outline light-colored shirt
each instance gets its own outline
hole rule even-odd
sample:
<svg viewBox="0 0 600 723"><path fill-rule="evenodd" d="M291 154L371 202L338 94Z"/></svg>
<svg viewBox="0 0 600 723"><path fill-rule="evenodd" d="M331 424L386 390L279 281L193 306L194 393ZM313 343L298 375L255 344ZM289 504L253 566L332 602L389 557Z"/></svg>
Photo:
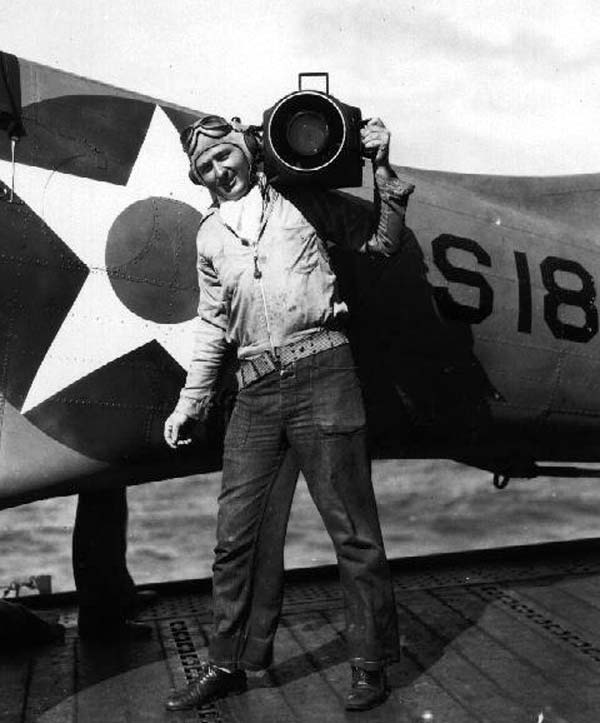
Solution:
<svg viewBox="0 0 600 723"><path fill-rule="evenodd" d="M405 214L407 199L415 186L397 178L383 179L376 175L375 202L371 211L335 193L301 188L277 189L261 180L243 199L212 208L203 220L197 238L200 299L194 333L193 352L185 386L176 409L191 417L203 418L210 403L222 360L229 343L237 346L238 359L246 359L295 341L320 329L332 327L348 307L339 297L336 277L330 265L327 249L329 243L340 244L357 252L393 255L401 248L406 237Z"/></svg>

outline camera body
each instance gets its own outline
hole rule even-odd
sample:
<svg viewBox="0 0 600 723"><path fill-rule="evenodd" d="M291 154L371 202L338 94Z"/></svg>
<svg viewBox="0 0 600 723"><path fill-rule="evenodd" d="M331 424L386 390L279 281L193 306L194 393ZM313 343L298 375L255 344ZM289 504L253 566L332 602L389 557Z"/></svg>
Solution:
<svg viewBox="0 0 600 723"><path fill-rule="evenodd" d="M269 181L281 185L296 185L309 184L329 188L362 186L361 124L362 118L360 109L341 102L329 94L327 77L327 92L301 89L285 96L263 113L263 142L264 170ZM316 74L299 74L300 89L303 76Z"/></svg>

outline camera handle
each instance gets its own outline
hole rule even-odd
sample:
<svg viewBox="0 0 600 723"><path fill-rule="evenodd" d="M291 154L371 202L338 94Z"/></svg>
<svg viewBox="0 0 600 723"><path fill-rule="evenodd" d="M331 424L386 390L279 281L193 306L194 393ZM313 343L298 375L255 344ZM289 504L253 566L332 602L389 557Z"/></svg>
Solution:
<svg viewBox="0 0 600 723"><path fill-rule="evenodd" d="M299 91L303 91L303 78L310 77L325 77L325 91L326 95L329 95L329 72L305 72L298 74L298 87Z"/></svg>

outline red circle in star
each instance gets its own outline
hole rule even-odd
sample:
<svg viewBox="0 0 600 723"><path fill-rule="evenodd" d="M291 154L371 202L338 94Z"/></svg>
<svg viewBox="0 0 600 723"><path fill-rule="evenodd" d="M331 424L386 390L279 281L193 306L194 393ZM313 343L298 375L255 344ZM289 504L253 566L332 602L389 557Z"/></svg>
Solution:
<svg viewBox="0 0 600 723"><path fill-rule="evenodd" d="M175 324L190 320L196 315L199 294L197 282L196 261L196 238L202 215L190 205L173 199L158 197L152 197L132 203L115 219L108 233L105 256L108 275L114 291L125 306L141 318L162 324Z"/></svg>

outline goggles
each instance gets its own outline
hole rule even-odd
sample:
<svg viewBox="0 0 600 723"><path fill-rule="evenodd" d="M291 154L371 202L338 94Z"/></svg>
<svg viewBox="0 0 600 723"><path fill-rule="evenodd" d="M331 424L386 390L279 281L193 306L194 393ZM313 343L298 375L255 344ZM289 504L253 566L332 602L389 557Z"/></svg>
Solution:
<svg viewBox="0 0 600 723"><path fill-rule="evenodd" d="M184 129L181 134L181 140L184 150L192 158L195 154L202 136L215 140L222 138L230 134L234 129L232 125L222 117L214 115L208 115L196 121L192 124Z"/></svg>

